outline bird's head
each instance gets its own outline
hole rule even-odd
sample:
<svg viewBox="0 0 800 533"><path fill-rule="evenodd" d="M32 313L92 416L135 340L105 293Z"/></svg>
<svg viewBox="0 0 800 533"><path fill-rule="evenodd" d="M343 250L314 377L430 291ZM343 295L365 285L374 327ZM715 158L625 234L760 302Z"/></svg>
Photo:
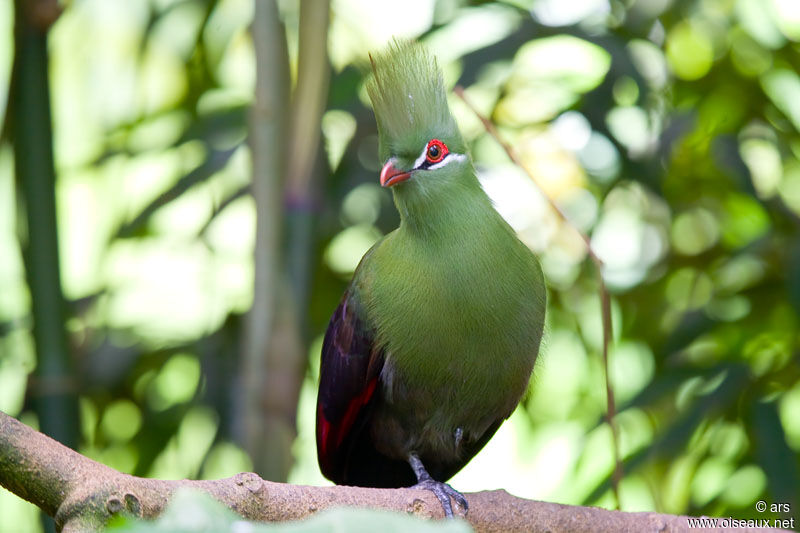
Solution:
<svg viewBox="0 0 800 533"><path fill-rule="evenodd" d="M380 159L383 165L380 176L381 186L393 188L396 200L437 196L436 192L443 192L470 180L474 181L474 172L464 172L471 167L465 144L449 109L441 72L435 59L418 42L394 41L384 53L371 57L372 73L367 82L366 87L372 103L378 126Z"/></svg>

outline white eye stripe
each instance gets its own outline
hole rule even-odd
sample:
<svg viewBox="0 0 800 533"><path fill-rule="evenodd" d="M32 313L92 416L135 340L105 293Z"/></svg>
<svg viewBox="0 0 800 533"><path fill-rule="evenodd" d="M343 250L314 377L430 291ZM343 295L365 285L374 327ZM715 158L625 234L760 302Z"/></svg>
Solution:
<svg viewBox="0 0 800 533"><path fill-rule="evenodd" d="M412 168L416 169L417 168L421 166L425 161L428 147L426 146L424 147L420 155L415 161Z"/></svg>
<svg viewBox="0 0 800 533"><path fill-rule="evenodd" d="M441 161L430 166L425 170L432 170L440 168L448 164L452 161L461 161L465 159L466 155L450 152L448 152ZM422 151L419 157L415 161L412 168L417 169L426 161L428 146L426 146Z"/></svg>
<svg viewBox="0 0 800 533"><path fill-rule="evenodd" d="M444 157L442 161L428 167L427 170L432 170L440 168L448 164L453 161L462 161L466 159L466 155L462 154L454 153L450 152Z"/></svg>

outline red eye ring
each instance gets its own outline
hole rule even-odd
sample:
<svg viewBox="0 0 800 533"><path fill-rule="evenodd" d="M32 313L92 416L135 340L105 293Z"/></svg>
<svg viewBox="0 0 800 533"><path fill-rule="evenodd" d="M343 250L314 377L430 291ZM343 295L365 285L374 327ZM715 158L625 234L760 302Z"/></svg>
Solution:
<svg viewBox="0 0 800 533"><path fill-rule="evenodd" d="M430 164L440 163L449 152L447 146L441 141L437 139L433 139L428 142L426 149L426 159Z"/></svg>

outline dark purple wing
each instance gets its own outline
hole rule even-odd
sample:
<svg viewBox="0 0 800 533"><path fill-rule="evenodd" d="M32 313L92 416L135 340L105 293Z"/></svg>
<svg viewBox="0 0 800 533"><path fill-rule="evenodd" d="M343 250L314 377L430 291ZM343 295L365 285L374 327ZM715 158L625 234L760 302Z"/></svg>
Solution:
<svg viewBox="0 0 800 533"><path fill-rule="evenodd" d="M325 337L322 350L316 420L316 433L318 460L322 473L337 484L380 487L394 487L409 486L417 481L406 461L388 458L376 450L371 435L372 414L381 407L381 372L384 362L384 352L378 349L374 341L374 332L367 323L357 297L348 289L331 319Z"/></svg>
<svg viewBox="0 0 800 533"><path fill-rule="evenodd" d="M319 391L317 405L317 447L319 464L324 475L335 482L341 482L354 426L357 420L364 418L364 411L371 403L377 387L379 374L383 364L383 357L373 349L373 336L361 315L358 303L349 289L331 318L324 340L321 359Z"/></svg>

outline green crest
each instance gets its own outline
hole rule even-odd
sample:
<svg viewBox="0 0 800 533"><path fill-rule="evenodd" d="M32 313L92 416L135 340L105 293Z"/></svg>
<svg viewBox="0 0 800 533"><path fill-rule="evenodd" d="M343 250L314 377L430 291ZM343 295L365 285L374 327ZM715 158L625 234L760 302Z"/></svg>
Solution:
<svg viewBox="0 0 800 533"><path fill-rule="evenodd" d="M386 157L389 152L407 152L416 156L429 138L441 137L460 138L456 124L449 110L441 71L436 60L421 44L411 41L394 41L388 46L387 50L371 58L372 74L367 81L366 88L372 103L381 139L381 156Z"/></svg>

